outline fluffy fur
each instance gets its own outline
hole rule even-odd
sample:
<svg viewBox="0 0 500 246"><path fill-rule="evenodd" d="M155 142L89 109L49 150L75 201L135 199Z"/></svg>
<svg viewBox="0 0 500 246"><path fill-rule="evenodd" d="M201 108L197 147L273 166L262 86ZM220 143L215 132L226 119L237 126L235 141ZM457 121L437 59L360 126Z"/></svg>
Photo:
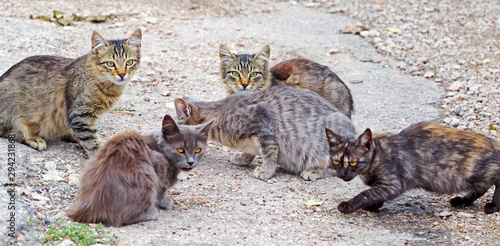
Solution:
<svg viewBox="0 0 500 246"><path fill-rule="evenodd" d="M95 31L92 36L92 52L76 59L51 56L35 56L29 57L16 64L0 77L0 132L0 136L11 134L16 135L16 140L38 150L47 149L46 140L56 139L62 137L69 140L76 140L88 154L92 154L100 147L100 142L96 127L98 117L113 107L120 97L132 75L137 71L140 60L141 32L139 28L126 40L105 40Z"/></svg>
<svg viewBox="0 0 500 246"><path fill-rule="evenodd" d="M236 165L245 166L250 164L257 155L261 155L264 163L253 171L256 178L265 180L273 176L278 165L290 172L301 175L305 180L313 180L332 175L328 166L328 151L327 140L324 134L324 127L335 129L339 134L353 137L355 130L350 119L341 113L332 105L315 93L284 85L279 85L255 93L251 92L241 92L218 101L210 102L197 101L188 98L178 99L174 101L178 119L182 123L191 125L198 124L215 119L209 135L211 139L224 145L242 150L243 152L231 157L231 162Z"/></svg>
<svg viewBox="0 0 500 246"><path fill-rule="evenodd" d="M276 85L284 84L297 87L315 92L324 98L337 108L341 112L350 118L354 110L354 103L349 89L339 77L332 71L328 67L306 59L295 59L287 60L277 64L269 70L270 47L267 44L262 50L255 54L232 54L227 47L221 45L219 51L221 66L220 68L223 84L229 95L245 90L258 91Z"/></svg>
<svg viewBox="0 0 500 246"><path fill-rule="evenodd" d="M109 140L94 156L85 163L80 182L80 197L66 212L73 221L84 223L96 223L100 222L110 226L118 226L157 219L158 215L157 207L164 209L170 209L173 204L172 199L165 196L165 191L176 183L180 170L190 170L197 165L203 156L207 146L208 132L210 128L211 121L199 126L178 126L170 116L166 115L163 120L162 132L141 137L137 132L126 132L118 135Z"/></svg>
<svg viewBox="0 0 500 246"><path fill-rule="evenodd" d="M385 201L396 198L407 190L415 188L422 188L428 191L444 194L451 194L461 192L468 192L464 197L458 196L449 201L453 207L470 205L481 196L492 186L496 186L492 202L485 204L484 211L489 214L500 210L500 143L479 133L461 130L427 122L423 122L412 125L397 134L381 133L373 136L369 128L355 140L348 140L327 129L327 135L330 147L330 158L338 176L344 180L349 181L358 175L371 188L362 192L350 200L339 204L338 208L341 213L351 213L360 208L372 211L378 210Z"/></svg>

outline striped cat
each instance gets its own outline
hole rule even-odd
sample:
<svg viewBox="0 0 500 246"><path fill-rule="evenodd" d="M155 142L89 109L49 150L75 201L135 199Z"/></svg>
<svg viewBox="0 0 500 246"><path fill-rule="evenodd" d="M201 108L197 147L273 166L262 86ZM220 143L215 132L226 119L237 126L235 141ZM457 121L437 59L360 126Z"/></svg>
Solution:
<svg viewBox="0 0 500 246"><path fill-rule="evenodd" d="M350 118L354 110L353 99L349 89L337 75L326 66L307 59L293 59L284 61L269 69L270 46L266 45L257 53L252 55L248 54L232 54L226 46L221 45L219 51L221 66L220 68L223 84L229 95L245 90L256 91L277 85L284 84L312 91L318 94L324 98L337 108L342 113Z"/></svg>
<svg viewBox="0 0 500 246"><path fill-rule="evenodd" d="M140 59L141 37L141 30L137 29L128 39L120 40L106 40L95 31L92 35L92 52L75 59L52 56L34 56L26 58L13 66L0 77L0 136L11 134L16 135L16 140L38 150L47 149L46 141L63 137L69 140L77 141L84 149L87 154L93 154L101 144L96 127L98 117L112 108L118 100L132 76L138 70Z"/></svg>

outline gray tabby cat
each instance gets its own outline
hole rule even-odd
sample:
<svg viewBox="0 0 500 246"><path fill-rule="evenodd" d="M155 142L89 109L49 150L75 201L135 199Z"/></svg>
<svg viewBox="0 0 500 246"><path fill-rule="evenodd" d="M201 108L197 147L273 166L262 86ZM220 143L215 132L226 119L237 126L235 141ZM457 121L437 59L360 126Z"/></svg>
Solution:
<svg viewBox="0 0 500 246"><path fill-rule="evenodd" d="M333 130L340 135L354 137L355 130L351 120L340 112L326 100L315 93L289 86L282 85L255 92L241 92L218 101L210 102L197 101L189 98L178 99L174 101L178 119L182 124L195 125L214 119L208 138L226 146L239 149L244 151L230 158L234 165L245 166L250 165L256 155L261 155L264 163L253 171L256 178L266 180L273 176L278 165L290 172L298 174L306 180L316 180L333 174L329 164L327 139L324 133L325 126Z"/></svg>
<svg viewBox="0 0 500 246"><path fill-rule="evenodd" d="M113 107L118 100L132 76L139 68L142 31L138 28L128 39L118 40L106 40L95 31L92 35L92 52L76 59L51 56L34 56L26 58L13 66L0 77L0 136L14 134L17 141L22 142L35 149L42 150L48 148L45 141L63 137L69 140L76 140L88 154L94 153L100 145L100 141L96 125L98 117Z"/></svg>
<svg viewBox="0 0 500 246"><path fill-rule="evenodd" d="M344 114L350 118L354 110L353 99L349 89L339 77L331 70L328 67L307 59L292 59L281 62L273 67L269 71L269 65L270 47L267 45L260 51L256 54L232 54L226 46L221 45L219 51L221 65L220 69L221 73L222 81L229 95L236 92L248 90L255 91L268 88L272 86L283 84L297 87L315 92L327 100Z"/></svg>

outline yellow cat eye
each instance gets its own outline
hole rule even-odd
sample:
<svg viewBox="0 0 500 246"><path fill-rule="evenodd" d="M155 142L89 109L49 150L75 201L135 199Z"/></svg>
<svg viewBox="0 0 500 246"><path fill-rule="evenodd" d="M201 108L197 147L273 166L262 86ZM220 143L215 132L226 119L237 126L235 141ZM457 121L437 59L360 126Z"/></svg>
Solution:
<svg viewBox="0 0 500 246"><path fill-rule="evenodd" d="M195 148L195 153L200 153L201 152L201 148L197 148L196 150Z"/></svg>
<svg viewBox="0 0 500 246"><path fill-rule="evenodd" d="M235 71L233 71L232 74L232 76L237 77L241 76L240 75L239 72Z"/></svg>
<svg viewBox="0 0 500 246"><path fill-rule="evenodd" d="M250 75L250 77L255 77L259 74L256 72L252 72Z"/></svg>
<svg viewBox="0 0 500 246"><path fill-rule="evenodd" d="M128 66L132 66L134 63L135 62L131 59L130 59L126 61L126 65Z"/></svg>
<svg viewBox="0 0 500 246"><path fill-rule="evenodd" d="M106 64L108 67L114 67L115 65L116 64L112 61L107 61Z"/></svg>
<svg viewBox="0 0 500 246"><path fill-rule="evenodd" d="M349 162L350 166L354 167L355 166L357 165L357 162L355 161L351 162Z"/></svg>
<svg viewBox="0 0 500 246"><path fill-rule="evenodd" d="M338 160L334 160L333 162L335 165L339 165L340 162Z"/></svg>
<svg viewBox="0 0 500 246"><path fill-rule="evenodd" d="M177 148L177 151L180 153L184 153L184 149L182 148Z"/></svg>

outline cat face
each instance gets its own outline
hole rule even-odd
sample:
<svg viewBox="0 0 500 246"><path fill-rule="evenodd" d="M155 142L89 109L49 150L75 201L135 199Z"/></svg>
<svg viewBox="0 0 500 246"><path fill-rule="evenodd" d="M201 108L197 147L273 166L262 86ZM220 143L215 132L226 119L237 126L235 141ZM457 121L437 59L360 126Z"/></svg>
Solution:
<svg viewBox="0 0 500 246"><path fill-rule="evenodd" d="M221 74L222 80L230 94L244 90L255 91L269 87L270 80L269 79L269 74L268 61L270 54L270 47L267 45L255 55L241 54L232 54L227 47L221 44L219 51L221 66Z"/></svg>
<svg viewBox="0 0 500 246"><path fill-rule="evenodd" d="M182 125L178 126L170 115L166 115L163 120L162 125L162 135L159 140L158 145L163 154L166 156L170 163L174 164L178 168L187 171L198 165L199 162L208 148L208 135L212 122L213 121L207 122L201 125L189 126Z"/></svg>
<svg viewBox="0 0 500 246"><path fill-rule="evenodd" d="M133 74L138 70L140 59L140 51L142 34L140 29L137 29L127 40L106 40L96 32L93 33L92 38L92 48L93 58L96 63L97 68L106 79L117 85L123 85L129 82Z"/></svg>
<svg viewBox="0 0 500 246"><path fill-rule="evenodd" d="M375 147L370 129L366 129L364 133L359 136L357 140L346 139L326 128L326 133L329 145L329 155L331 164L336 172L336 176L346 181L350 181L358 175L368 171L372 160Z"/></svg>

